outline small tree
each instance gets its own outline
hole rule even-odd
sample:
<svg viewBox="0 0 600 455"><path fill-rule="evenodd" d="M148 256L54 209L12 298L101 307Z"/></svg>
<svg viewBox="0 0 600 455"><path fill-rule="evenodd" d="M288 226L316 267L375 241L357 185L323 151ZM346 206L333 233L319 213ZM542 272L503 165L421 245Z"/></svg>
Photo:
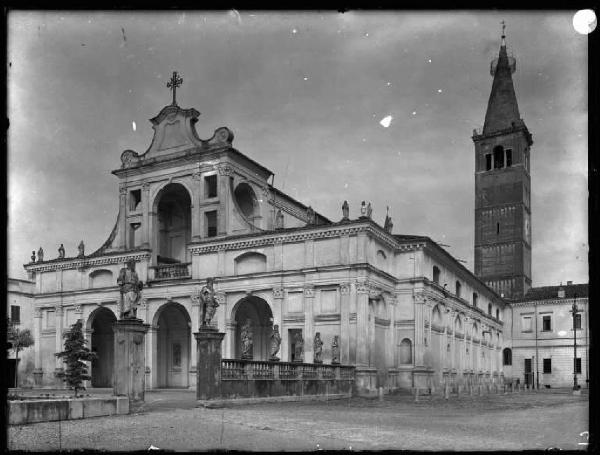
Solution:
<svg viewBox="0 0 600 455"><path fill-rule="evenodd" d="M33 345L34 341L33 337L29 329L20 330L12 324L9 319L8 324L8 341L10 345L12 345L11 349L15 350L15 387L18 387L18 371L19 353L20 351Z"/></svg>
<svg viewBox="0 0 600 455"><path fill-rule="evenodd" d="M97 359L97 354L92 352L85 346L87 342L84 337L82 329L82 321L78 320L75 324L72 325L70 330L64 334L65 341L64 346L64 351L54 355L63 359L66 364L66 372L62 374L69 387L75 390L75 398L79 390L85 390L82 381L92 379L88 374L87 367L84 361L91 361Z"/></svg>

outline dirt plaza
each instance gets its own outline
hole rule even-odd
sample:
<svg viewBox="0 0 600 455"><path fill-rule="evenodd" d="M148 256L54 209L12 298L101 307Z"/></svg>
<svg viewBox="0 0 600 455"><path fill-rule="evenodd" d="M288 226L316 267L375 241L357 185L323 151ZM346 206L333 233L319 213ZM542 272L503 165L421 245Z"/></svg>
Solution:
<svg viewBox="0 0 600 455"><path fill-rule="evenodd" d="M117 451L146 450L152 446L162 449L178 451L225 449L251 451L372 450L396 449L419 450L515 450L555 448L577 450L586 450L586 438L580 434L588 430L588 395L574 396L567 391L547 391L453 397L446 401L442 396L421 397L417 403L409 394L385 396L384 400L360 398L315 402L266 403L217 409L197 408L193 391L164 390L147 393L145 406L135 414L58 422L50 422L8 427L8 450L48 451L82 449Z"/></svg>

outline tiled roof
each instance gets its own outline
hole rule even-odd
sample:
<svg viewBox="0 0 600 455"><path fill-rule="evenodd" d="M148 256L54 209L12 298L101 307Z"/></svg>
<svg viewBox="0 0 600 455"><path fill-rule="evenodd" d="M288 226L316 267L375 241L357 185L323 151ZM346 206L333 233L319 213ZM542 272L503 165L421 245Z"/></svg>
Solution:
<svg viewBox="0 0 600 455"><path fill-rule="evenodd" d="M573 298L576 294L578 298L589 297L588 284L574 284L570 285L547 286L530 288L524 297L516 300L519 301L533 301L554 299L558 298L558 291L562 288L565 292L565 298Z"/></svg>

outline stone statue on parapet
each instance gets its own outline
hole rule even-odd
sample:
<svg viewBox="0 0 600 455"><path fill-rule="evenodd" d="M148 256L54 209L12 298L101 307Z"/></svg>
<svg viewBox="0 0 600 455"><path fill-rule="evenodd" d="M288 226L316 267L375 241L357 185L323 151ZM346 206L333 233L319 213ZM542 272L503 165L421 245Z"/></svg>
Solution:
<svg viewBox="0 0 600 455"><path fill-rule="evenodd" d="M342 220L348 220L349 218L349 205L347 200L344 200L343 204L342 205L342 212L343 216Z"/></svg>
<svg viewBox="0 0 600 455"><path fill-rule="evenodd" d="M303 362L304 358L304 354L303 345L304 343L301 332L297 332L294 339L295 346L294 353L294 362Z"/></svg>
<svg viewBox="0 0 600 455"><path fill-rule="evenodd" d="M32 251L31 262L35 262L36 260L36 255L35 251Z"/></svg>
<svg viewBox="0 0 600 455"><path fill-rule="evenodd" d="M361 218L366 217L367 210L366 203L365 201L362 201L360 210Z"/></svg>
<svg viewBox="0 0 600 455"><path fill-rule="evenodd" d="M391 217L389 215L389 206L387 206L386 218L385 219L384 226L384 230L389 233L391 233L392 232L393 224Z"/></svg>
<svg viewBox="0 0 600 455"><path fill-rule="evenodd" d="M339 359L340 359L339 338L336 334L333 338L331 350L332 355L332 359L331 363L334 364L338 364L340 363Z"/></svg>
<svg viewBox="0 0 600 455"><path fill-rule="evenodd" d="M370 201L367 205L366 210L366 216L369 218L371 218L372 214L372 208L371 203Z"/></svg>
<svg viewBox="0 0 600 455"><path fill-rule="evenodd" d="M43 262L44 252L42 248L43 247L40 247L37 254L37 262Z"/></svg>
<svg viewBox="0 0 600 455"><path fill-rule="evenodd" d="M59 258L65 258L65 251L64 246L61 242L59 249L58 247Z"/></svg>
<svg viewBox="0 0 600 455"><path fill-rule="evenodd" d="M313 361L315 363L322 363L322 350L323 342L320 337L320 332L316 332L315 337L313 343L314 356Z"/></svg>
<svg viewBox="0 0 600 455"><path fill-rule="evenodd" d="M307 221L307 225L310 225L315 224L315 213L311 206L310 205L307 209L306 213Z"/></svg>
<svg viewBox="0 0 600 455"><path fill-rule="evenodd" d="M281 343L281 337L279 331L279 327L276 323L273 327L270 339L270 359L268 360L274 361L278 361L280 360L277 354L279 351Z"/></svg>
<svg viewBox="0 0 600 455"><path fill-rule="evenodd" d="M209 326L214 316L219 305L215 297L213 285L214 279L209 277L205 286L201 289L200 294L201 316L201 326Z"/></svg>
<svg viewBox="0 0 600 455"><path fill-rule="evenodd" d="M248 318L244 324L241 329L241 338L242 344L241 348L242 352L241 358L244 360L253 360L253 334L252 321Z"/></svg>
<svg viewBox="0 0 600 455"><path fill-rule="evenodd" d="M121 268L117 281L120 291L120 319L136 319L137 315L137 307L141 298L141 291L143 287L143 283L139 278L135 270L135 261L130 259L127 263L127 267Z"/></svg>
<svg viewBox="0 0 600 455"><path fill-rule="evenodd" d="M284 217L280 209L278 209L276 213L275 220L275 229L283 229L284 225Z"/></svg>
<svg viewBox="0 0 600 455"><path fill-rule="evenodd" d="M80 243L78 246L78 258L83 258L84 256L84 254L85 248L84 243L82 239Z"/></svg>

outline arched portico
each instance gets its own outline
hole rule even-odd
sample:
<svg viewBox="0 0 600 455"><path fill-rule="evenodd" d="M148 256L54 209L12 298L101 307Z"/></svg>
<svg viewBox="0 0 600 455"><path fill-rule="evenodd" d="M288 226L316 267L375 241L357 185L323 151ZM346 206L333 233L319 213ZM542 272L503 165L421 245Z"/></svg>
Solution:
<svg viewBox="0 0 600 455"><path fill-rule="evenodd" d="M189 371L191 360L191 320L188 312L183 305L175 302L167 302L159 308L154 317L153 324L156 329L156 333L153 351L150 355L156 356L153 360L154 369L153 374L153 386L159 388L189 388Z"/></svg>
<svg viewBox="0 0 600 455"><path fill-rule="evenodd" d="M112 387L112 381L114 358L114 341L113 326L117 319L114 313L109 308L99 307L92 312L89 317L86 325L86 329L92 332L90 348L99 357L91 362L91 387Z"/></svg>
<svg viewBox="0 0 600 455"><path fill-rule="evenodd" d="M154 243L157 254L156 265L189 262L187 245L191 240L192 208L192 198L187 188L182 183L169 183L159 190L152 205L152 214L154 214Z"/></svg>
<svg viewBox="0 0 600 455"><path fill-rule="evenodd" d="M269 305L264 299L254 296L248 296L237 302L232 309L231 320L235 322L235 328L233 334L234 343L232 352L235 358L241 358L242 352L242 342L241 333L242 327L249 319L252 326L253 336L253 360L268 360L270 355L269 345L273 321L273 314Z"/></svg>

